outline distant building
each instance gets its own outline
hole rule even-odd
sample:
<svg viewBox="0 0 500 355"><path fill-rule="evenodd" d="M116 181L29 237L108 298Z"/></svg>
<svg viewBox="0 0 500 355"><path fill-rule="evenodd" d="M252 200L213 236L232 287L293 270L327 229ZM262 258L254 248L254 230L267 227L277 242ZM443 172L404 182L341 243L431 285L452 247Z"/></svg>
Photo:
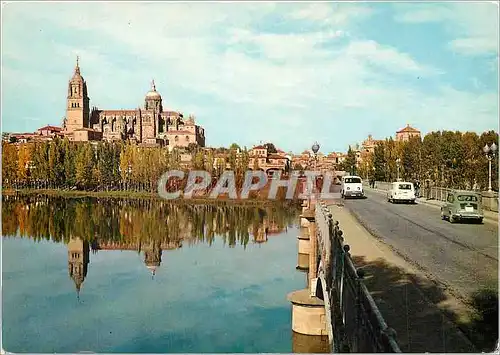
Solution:
<svg viewBox="0 0 500 355"><path fill-rule="evenodd" d="M277 153L270 153L265 145L259 145L255 146L249 150L249 161L248 168L252 170L258 166L258 170L266 171L266 173L271 174L275 171L281 171L282 173L286 171L290 163L290 159L286 156L284 151L277 149Z"/></svg>
<svg viewBox="0 0 500 355"><path fill-rule="evenodd" d="M416 137L421 137L421 132L407 124L407 126L400 130L396 132L396 141L407 141L411 139L409 138Z"/></svg>
<svg viewBox="0 0 500 355"><path fill-rule="evenodd" d="M366 152L367 153L374 153L376 145L380 142L384 142L381 140L377 140L373 139L372 135L370 134L367 139L362 142L362 150Z"/></svg>

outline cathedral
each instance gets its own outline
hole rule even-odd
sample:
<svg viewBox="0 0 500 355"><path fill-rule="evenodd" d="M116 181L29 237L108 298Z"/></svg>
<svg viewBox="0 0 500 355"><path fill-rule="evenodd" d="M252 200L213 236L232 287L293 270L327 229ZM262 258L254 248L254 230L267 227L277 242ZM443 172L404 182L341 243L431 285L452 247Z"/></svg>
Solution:
<svg viewBox="0 0 500 355"><path fill-rule="evenodd" d="M104 140L109 141L124 140L133 142L143 145L167 147L171 149L175 147L186 147L192 144L205 147L205 136L204 129L200 126L195 124L195 120L193 116L185 118L181 112L163 110L162 98L153 81L150 90L145 96L144 107L127 110L103 110L96 107L90 109L87 85L81 74L77 57L75 72L68 85L66 116L63 122L63 134L73 141L93 141Z"/></svg>

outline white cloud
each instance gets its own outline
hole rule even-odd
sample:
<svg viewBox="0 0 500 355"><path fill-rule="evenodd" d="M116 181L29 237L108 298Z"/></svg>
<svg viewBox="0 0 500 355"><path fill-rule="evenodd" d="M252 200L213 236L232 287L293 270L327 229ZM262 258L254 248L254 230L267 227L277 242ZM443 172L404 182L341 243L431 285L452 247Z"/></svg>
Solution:
<svg viewBox="0 0 500 355"><path fill-rule="evenodd" d="M357 4L343 3L330 3L320 2L318 3L310 3L303 5L299 5L297 9L289 13L288 18L298 20L306 20L328 26L351 26L356 22L361 21L372 15L373 11L371 8Z"/></svg>
<svg viewBox="0 0 500 355"><path fill-rule="evenodd" d="M471 55L494 54L498 55L499 31L499 11L498 2L472 2L468 3L428 4L423 5L417 4L398 6L396 7L399 11L395 18L396 21L418 24L428 22L439 22L444 24L447 30L455 39L450 42L450 48L460 53Z"/></svg>
<svg viewBox="0 0 500 355"><path fill-rule="evenodd" d="M450 47L456 51L465 54L472 55L486 53L498 53L498 42L494 38L480 37L471 37L469 38L463 38L454 40L450 42Z"/></svg>
<svg viewBox="0 0 500 355"><path fill-rule="evenodd" d="M400 52L394 48L387 46L383 46L374 41L370 40L368 41L359 41L351 42L346 52L349 57L354 60L362 60L374 64L383 66L387 69L393 71L412 72L410 73L419 72L423 74L432 72L437 73L437 70L432 68L426 67L419 64L407 54Z"/></svg>

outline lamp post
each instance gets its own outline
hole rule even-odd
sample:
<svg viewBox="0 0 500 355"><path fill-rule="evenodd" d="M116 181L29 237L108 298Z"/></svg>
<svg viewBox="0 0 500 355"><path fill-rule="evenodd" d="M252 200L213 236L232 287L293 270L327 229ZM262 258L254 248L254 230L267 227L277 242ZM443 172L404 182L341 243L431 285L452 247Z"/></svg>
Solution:
<svg viewBox="0 0 500 355"><path fill-rule="evenodd" d="M395 181L399 181L399 176L400 162L401 162L400 158L398 158L396 159L397 173L397 180Z"/></svg>
<svg viewBox="0 0 500 355"><path fill-rule="evenodd" d="M492 143L489 147L487 143L483 148L483 151L485 154L488 160L489 166L489 180L488 191L491 192L492 190L491 178L492 176L492 161L495 156L497 148L496 144Z"/></svg>
<svg viewBox="0 0 500 355"><path fill-rule="evenodd" d="M311 148L314 155L314 170L316 173L317 167L317 154L320 148L320 146L318 142L316 141L312 146ZM317 188L316 187L317 181L315 177L315 183L313 189Z"/></svg>

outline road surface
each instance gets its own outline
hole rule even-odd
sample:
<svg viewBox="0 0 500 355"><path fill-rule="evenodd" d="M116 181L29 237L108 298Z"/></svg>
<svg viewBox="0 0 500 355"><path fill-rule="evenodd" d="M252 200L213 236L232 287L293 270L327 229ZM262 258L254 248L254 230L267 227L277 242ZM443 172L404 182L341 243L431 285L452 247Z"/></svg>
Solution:
<svg viewBox="0 0 500 355"><path fill-rule="evenodd" d="M410 205L389 203L386 199L387 195L367 190L367 199L349 199L344 201L345 205L364 227L410 262L428 274L437 281L447 286L452 293L463 299L468 299L471 294L478 289L490 287L498 289L498 224L487 222L480 224L466 224L458 223L454 224L441 220L439 208L422 204Z"/></svg>

